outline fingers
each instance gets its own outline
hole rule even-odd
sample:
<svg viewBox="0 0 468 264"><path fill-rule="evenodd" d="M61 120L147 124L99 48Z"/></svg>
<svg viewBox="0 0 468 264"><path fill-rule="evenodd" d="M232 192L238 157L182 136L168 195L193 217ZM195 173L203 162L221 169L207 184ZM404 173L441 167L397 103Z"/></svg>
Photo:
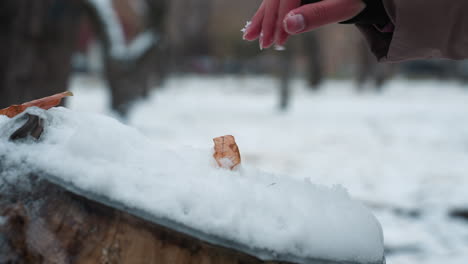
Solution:
<svg viewBox="0 0 468 264"><path fill-rule="evenodd" d="M313 30L317 28L325 25L347 20L357 15L366 7L362 0L325 0L315 3L301 6L301 0L264 0L250 23L246 28L243 37L247 40L252 41L259 38L260 49L271 47L274 42L279 45L283 45L290 35L297 34Z"/></svg>
<svg viewBox="0 0 468 264"><path fill-rule="evenodd" d="M252 19L250 23L251 24L246 25L246 26L243 37L245 40L252 41L256 39L260 36L262 28L262 24L264 15L265 7L265 1L263 1L260 7Z"/></svg>
<svg viewBox="0 0 468 264"><path fill-rule="evenodd" d="M290 34L297 34L313 30L325 25L344 21L353 17L360 13L365 8L365 4L360 0L325 0L323 1L302 6L289 12L284 20L284 27L286 32Z"/></svg>
<svg viewBox="0 0 468 264"><path fill-rule="evenodd" d="M260 36L259 41L260 49L269 48L274 42L275 33L276 29L276 24L278 17L278 11L279 5L280 0L265 0L265 9Z"/></svg>
<svg viewBox="0 0 468 264"><path fill-rule="evenodd" d="M280 1L280 4L278 14L277 23L276 21L275 43L280 46L284 45L289 35L285 30L284 26L283 25L283 21L285 17L289 12L289 11L294 9L300 6L301 4L301 0L288 0L286 1Z"/></svg>

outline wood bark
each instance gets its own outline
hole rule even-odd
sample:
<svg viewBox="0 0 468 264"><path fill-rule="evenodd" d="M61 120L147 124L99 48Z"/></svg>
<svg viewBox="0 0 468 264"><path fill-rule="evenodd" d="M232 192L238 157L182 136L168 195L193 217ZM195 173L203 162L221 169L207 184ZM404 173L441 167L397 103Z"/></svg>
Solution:
<svg viewBox="0 0 468 264"><path fill-rule="evenodd" d="M35 190L31 194L10 198L14 203L6 204L0 199L1 210L0 214L7 219L0 231L0 263L7 263L94 264L98 263L143 264L161 263L174 264L254 264L265 263L272 264L281 262L265 262L241 252L211 244L153 223L147 222L129 214L70 193L55 185L41 180L38 184L33 184Z"/></svg>

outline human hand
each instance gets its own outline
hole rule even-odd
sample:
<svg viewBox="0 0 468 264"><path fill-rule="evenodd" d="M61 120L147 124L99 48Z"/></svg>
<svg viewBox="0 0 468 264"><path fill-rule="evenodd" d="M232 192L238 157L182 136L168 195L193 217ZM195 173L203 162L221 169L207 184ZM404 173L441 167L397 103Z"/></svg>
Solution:
<svg viewBox="0 0 468 264"><path fill-rule="evenodd" d="M362 0L324 0L319 2L303 5L301 0L264 0L256 13L253 17L251 22L245 29L243 39L251 41L259 39L260 49L271 47L274 44L281 46L286 42L289 36L306 32L316 29L322 26L347 20L357 15L366 7Z"/></svg>

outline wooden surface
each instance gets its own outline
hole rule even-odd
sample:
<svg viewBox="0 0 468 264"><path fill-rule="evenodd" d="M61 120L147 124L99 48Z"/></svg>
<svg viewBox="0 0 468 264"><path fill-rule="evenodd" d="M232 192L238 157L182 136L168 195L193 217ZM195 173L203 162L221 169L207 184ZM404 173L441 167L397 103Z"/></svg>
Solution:
<svg viewBox="0 0 468 264"><path fill-rule="evenodd" d="M93 264L97 263L108 264L116 263L123 264L149 264L153 263L184 264L272 263L278 262L264 262L256 258L231 249L216 246L146 221L140 219L128 214L83 198L62 190L57 186L47 183L41 183L47 185L37 189L42 193L36 195L34 199L26 199L5 207L0 213L8 218L7 223L0 231L8 243L3 243L4 251L6 246L10 247L10 260L14 263L62 263ZM5 261L9 256L0 256L0 262Z"/></svg>

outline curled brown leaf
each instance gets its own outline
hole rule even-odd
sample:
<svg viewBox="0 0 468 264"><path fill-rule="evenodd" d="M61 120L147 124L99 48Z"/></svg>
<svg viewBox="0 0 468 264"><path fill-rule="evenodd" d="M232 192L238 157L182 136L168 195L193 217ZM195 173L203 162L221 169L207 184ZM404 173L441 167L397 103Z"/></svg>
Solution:
<svg viewBox="0 0 468 264"><path fill-rule="evenodd" d="M20 114L26 110L27 108L35 106L46 110L51 108L60 104L62 99L65 97L69 96L73 96L73 93L72 93L69 91L57 94L28 102L20 105L13 105L7 108L3 109L0 110L0 115L5 115L9 117L10 118L14 117Z"/></svg>
<svg viewBox="0 0 468 264"><path fill-rule="evenodd" d="M238 146L237 145L235 139L232 135L227 135L219 137L213 139L215 145L213 150L215 151L213 155L219 167L232 170L236 167L241 163L241 158Z"/></svg>

